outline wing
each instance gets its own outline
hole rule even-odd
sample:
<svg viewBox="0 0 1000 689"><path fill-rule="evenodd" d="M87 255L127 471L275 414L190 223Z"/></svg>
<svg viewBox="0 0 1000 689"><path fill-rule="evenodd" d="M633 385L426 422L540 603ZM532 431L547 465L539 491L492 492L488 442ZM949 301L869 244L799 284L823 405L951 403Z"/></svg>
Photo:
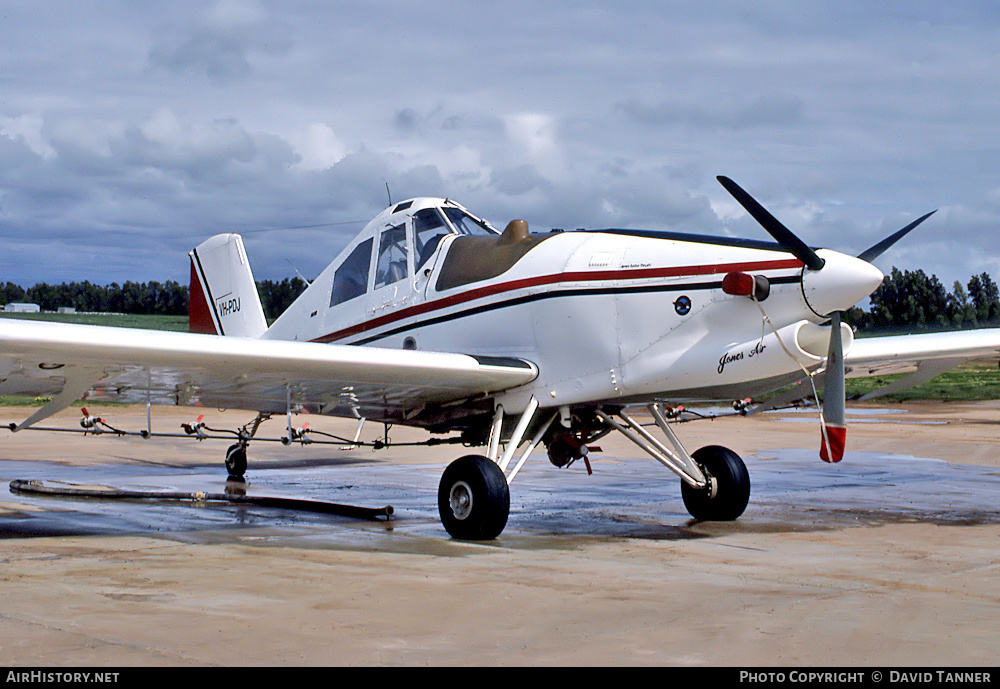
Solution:
<svg viewBox="0 0 1000 689"><path fill-rule="evenodd" d="M860 398L864 400L905 389L927 381L963 362L982 357L994 357L1000 354L1000 329L976 330L856 339L850 351L845 357L846 377L856 377L909 372L909 375Z"/></svg>
<svg viewBox="0 0 1000 689"><path fill-rule="evenodd" d="M327 414L430 425L428 410L531 382L537 374L536 366L520 359L216 336L210 335L27 321L1 320L0 325L0 394L52 395L52 400L16 428L23 428L57 412L81 398L128 402L211 406L281 413L289 408Z"/></svg>
<svg viewBox="0 0 1000 689"><path fill-rule="evenodd" d="M855 339L845 358L845 375L849 378L905 373L909 374L883 387L859 397L856 401L863 401L913 387L929 380L964 362L974 359L1000 356L1000 328L979 330L863 338ZM813 390L804 377L768 400L749 411L754 414L780 407L797 400L812 397ZM813 376L817 388L825 387L825 376L822 370Z"/></svg>
<svg viewBox="0 0 1000 689"><path fill-rule="evenodd" d="M845 365L851 367L851 375L858 376L904 372L918 367L921 363L936 360L950 360L956 363L982 357L1000 355L1000 329L974 330L897 336L862 338L855 339L849 353L845 355Z"/></svg>

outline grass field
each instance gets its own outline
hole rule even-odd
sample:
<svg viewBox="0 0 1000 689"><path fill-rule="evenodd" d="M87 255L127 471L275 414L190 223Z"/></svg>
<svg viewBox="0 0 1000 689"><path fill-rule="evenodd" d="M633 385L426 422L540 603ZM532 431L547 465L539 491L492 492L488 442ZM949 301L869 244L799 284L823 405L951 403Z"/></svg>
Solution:
<svg viewBox="0 0 1000 689"><path fill-rule="evenodd" d="M94 325L172 331L188 331L188 316L132 315L128 314L88 313L65 314L55 313L8 313L0 312L0 318ZM0 395L0 406L42 406L48 399L19 396L8 396Z"/></svg>
<svg viewBox="0 0 1000 689"><path fill-rule="evenodd" d="M873 402L882 401L933 400L948 401L976 401L1000 399L1000 369L995 362L973 361L958 366L925 383L900 392L875 399ZM849 379L845 382L848 397L861 395L884 386L906 374Z"/></svg>
<svg viewBox="0 0 1000 689"><path fill-rule="evenodd" d="M1000 399L1000 370L995 362L973 361L961 365L925 383L905 391L872 400L891 401L923 400L970 401ZM187 331L188 323L186 316L162 316L89 313L71 314L42 313L38 314L9 314L0 312L0 317L107 326L178 331ZM851 379L846 380L848 397L859 396L888 384L901 375ZM0 405L21 404L40 404L41 402L22 397L0 397Z"/></svg>
<svg viewBox="0 0 1000 689"><path fill-rule="evenodd" d="M158 330L181 331L188 331L188 319L187 315L179 316L139 315L125 314L91 313L61 314L57 313L10 313L0 312L0 317L5 318L81 324Z"/></svg>

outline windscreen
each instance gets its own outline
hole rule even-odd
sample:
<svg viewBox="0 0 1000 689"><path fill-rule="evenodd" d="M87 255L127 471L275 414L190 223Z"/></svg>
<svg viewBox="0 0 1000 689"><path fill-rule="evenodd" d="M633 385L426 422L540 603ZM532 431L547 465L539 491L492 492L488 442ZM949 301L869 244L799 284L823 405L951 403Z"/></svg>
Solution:
<svg viewBox="0 0 1000 689"><path fill-rule="evenodd" d="M463 235L481 235L494 236L498 233L484 223L474 218L458 208L446 207L443 210L454 227Z"/></svg>

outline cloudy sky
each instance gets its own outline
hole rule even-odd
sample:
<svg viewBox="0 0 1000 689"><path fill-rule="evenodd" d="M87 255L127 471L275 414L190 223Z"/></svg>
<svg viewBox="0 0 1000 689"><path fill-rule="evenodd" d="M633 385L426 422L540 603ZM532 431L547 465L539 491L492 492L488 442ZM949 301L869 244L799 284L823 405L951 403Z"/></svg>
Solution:
<svg viewBox="0 0 1000 689"><path fill-rule="evenodd" d="M0 1L0 282L188 280L187 250L217 231L243 231L257 279L317 274L367 220L387 205L386 183L395 201L422 194L452 197L499 226L518 216L535 228L632 227L768 238L714 180L719 173L734 178L807 242L857 253L921 214L939 207L939 212L878 262L937 274L946 287L984 270L1000 279L1000 11L995 2L888 1L860 3L772 0L765 2L461 2L232 0L143 3L109 0Z"/></svg>

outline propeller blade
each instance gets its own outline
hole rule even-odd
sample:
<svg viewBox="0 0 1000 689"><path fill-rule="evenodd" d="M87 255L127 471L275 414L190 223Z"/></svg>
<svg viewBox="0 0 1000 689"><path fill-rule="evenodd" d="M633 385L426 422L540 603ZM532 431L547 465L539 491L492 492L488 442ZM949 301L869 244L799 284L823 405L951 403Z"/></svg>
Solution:
<svg viewBox="0 0 1000 689"><path fill-rule="evenodd" d="M937 211L937 210L928 213L909 224L905 227L878 243L858 255L859 258L868 262L872 261L886 251L895 243Z"/></svg>
<svg viewBox="0 0 1000 689"><path fill-rule="evenodd" d="M846 416L845 411L846 403L844 362L840 312L834 312L831 316L831 331L825 375L825 386L822 412L824 421L821 436L821 445L820 456L825 461L833 463L839 462L843 458L846 442Z"/></svg>
<svg viewBox="0 0 1000 689"><path fill-rule="evenodd" d="M824 264L824 260L817 255L814 250L807 245L787 228L737 184L727 177L718 175L717 180L771 236L784 248L805 264L810 270L820 270Z"/></svg>

